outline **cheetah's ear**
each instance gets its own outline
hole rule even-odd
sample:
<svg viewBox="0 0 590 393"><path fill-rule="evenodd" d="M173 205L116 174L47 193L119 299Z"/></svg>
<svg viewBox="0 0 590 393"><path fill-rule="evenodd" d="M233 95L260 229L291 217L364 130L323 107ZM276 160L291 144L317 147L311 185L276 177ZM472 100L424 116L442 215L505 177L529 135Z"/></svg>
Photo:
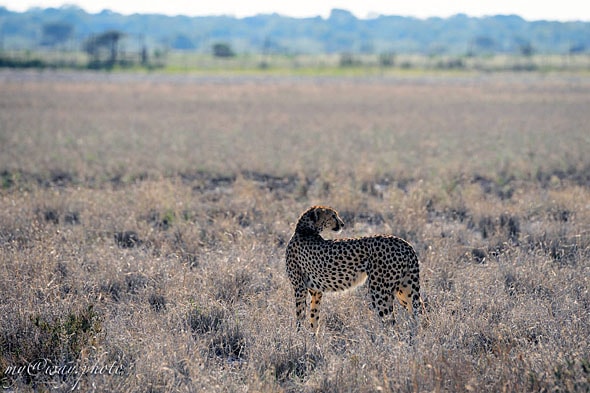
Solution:
<svg viewBox="0 0 590 393"><path fill-rule="evenodd" d="M313 209L312 213L312 217L311 217L313 222L315 223L317 222L319 218L318 209L316 208L317 209Z"/></svg>

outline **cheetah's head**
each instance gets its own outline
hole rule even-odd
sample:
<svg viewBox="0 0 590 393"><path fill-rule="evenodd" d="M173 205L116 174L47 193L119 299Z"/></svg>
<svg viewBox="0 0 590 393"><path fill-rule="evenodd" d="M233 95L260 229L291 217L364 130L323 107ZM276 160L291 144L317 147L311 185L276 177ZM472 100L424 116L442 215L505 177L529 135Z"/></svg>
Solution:
<svg viewBox="0 0 590 393"><path fill-rule="evenodd" d="M298 221L297 225L296 232L302 234L319 234L324 230L329 229L337 232L341 231L344 226L344 223L335 210L329 207L315 206L310 208L302 214Z"/></svg>

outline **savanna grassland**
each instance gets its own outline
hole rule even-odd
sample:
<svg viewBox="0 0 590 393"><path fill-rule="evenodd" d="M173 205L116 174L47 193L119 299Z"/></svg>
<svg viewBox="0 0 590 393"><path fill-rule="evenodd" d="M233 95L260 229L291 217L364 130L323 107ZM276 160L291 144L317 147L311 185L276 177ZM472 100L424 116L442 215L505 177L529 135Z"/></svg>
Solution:
<svg viewBox="0 0 590 393"><path fill-rule="evenodd" d="M80 391L165 392L169 391L268 392L550 391L589 392L590 386L590 80L584 75L537 74L429 75L382 78L146 75L2 71L0 81L0 380L6 391ZM340 237L392 233L411 241L420 256L422 293L427 305L412 338L407 332L413 323L401 307L396 307L397 325L384 327L368 307L365 288L325 296L318 337L295 330L293 293L284 270L284 250L300 213L314 203L337 208L347 226Z"/></svg>

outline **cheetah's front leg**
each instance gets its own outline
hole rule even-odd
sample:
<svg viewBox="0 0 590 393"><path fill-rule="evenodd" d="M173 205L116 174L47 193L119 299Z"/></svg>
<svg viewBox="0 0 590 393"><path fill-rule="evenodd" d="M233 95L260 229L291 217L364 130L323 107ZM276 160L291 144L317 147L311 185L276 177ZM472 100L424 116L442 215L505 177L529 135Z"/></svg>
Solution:
<svg viewBox="0 0 590 393"><path fill-rule="evenodd" d="M305 321L306 312L307 304L307 292L304 286L299 286L295 288L295 295L296 317L297 331L300 331L302 325Z"/></svg>

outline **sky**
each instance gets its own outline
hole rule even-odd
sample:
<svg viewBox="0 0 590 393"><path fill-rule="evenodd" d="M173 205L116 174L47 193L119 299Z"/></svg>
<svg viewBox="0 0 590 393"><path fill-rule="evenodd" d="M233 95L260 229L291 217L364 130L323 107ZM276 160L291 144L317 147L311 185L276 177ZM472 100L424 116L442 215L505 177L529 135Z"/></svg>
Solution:
<svg viewBox="0 0 590 393"><path fill-rule="evenodd" d="M24 11L32 7L48 8L74 4L89 12L94 13L107 9L124 14L143 13L157 13L171 15L201 16L206 15L229 15L239 17L249 16L262 13L276 13L287 16L298 17L310 17L317 16L328 17L331 9L336 8L348 10L361 19L378 15L397 15L424 18L436 16L446 17L461 13L471 16L476 16L516 14L528 20L590 21L590 1L586 0L463 0L413 0L409 1L379 0L291 0L287 1L267 0L251 0L247 1L231 0L112 0L0 0L0 5L14 11Z"/></svg>

